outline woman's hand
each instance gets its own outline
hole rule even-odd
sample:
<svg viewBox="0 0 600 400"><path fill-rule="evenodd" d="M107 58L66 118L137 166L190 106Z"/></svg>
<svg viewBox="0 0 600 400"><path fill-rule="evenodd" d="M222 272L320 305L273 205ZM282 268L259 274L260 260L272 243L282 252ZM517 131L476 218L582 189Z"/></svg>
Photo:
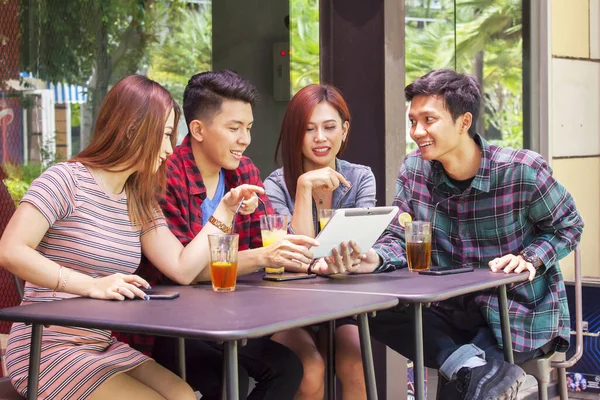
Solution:
<svg viewBox="0 0 600 400"><path fill-rule="evenodd" d="M316 240L307 236L299 235L293 235L287 234L270 245L264 248L265 254L266 264L271 267L277 267L282 266L286 268L296 268L300 267L304 264L309 264L312 260L312 253L308 247L319 245Z"/></svg>
<svg viewBox="0 0 600 400"><path fill-rule="evenodd" d="M378 256L374 249L369 249L366 254L362 252L355 242L351 241L348 246L344 241L341 245L341 253L335 247L332 251L332 255L319 260L312 269L315 273L322 275L326 275L350 273L371 273L378 266L380 261Z"/></svg>
<svg viewBox="0 0 600 400"><path fill-rule="evenodd" d="M241 208L239 209L239 213L246 215L254 212L258 206L258 202L259 202L257 194L263 194L265 193L263 188L258 186L247 184L243 184L227 192L221 201L232 213L235 213L239 205L239 203L243 201Z"/></svg>
<svg viewBox="0 0 600 400"><path fill-rule="evenodd" d="M94 282L89 292L89 297L97 299L116 300L125 300L125 298L133 299L135 297L146 299L146 294L139 288L142 287L147 289L151 287L148 282L137 275L129 275L118 273L104 277L94 279Z"/></svg>
<svg viewBox="0 0 600 400"><path fill-rule="evenodd" d="M322 189L326 191L334 191L341 183L348 187L351 186L344 176L335 170L329 167L325 167L320 169L309 171L301 175L298 179L298 186L308 189Z"/></svg>
<svg viewBox="0 0 600 400"><path fill-rule="evenodd" d="M351 273L356 271L362 260L366 258L366 255L362 254L360 248L353 240L348 243L344 242L340 243L340 251L336 248L332 248L332 255L324 258L324 260L328 266L328 270L330 274L341 274L349 272Z"/></svg>

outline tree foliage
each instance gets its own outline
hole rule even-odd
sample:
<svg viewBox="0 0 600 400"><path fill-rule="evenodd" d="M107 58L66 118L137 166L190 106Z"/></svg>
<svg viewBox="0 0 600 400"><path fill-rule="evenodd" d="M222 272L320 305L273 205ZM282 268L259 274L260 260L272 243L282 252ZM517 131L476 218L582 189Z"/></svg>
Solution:
<svg viewBox="0 0 600 400"><path fill-rule="evenodd" d="M148 76L164 85L171 93L176 100L181 104L183 100L183 92L189 78L194 74L211 69L212 61L212 13L210 5L197 9L180 9L172 15L169 25L169 30L159 42L152 46L149 53L150 59L150 65Z"/></svg>
<svg viewBox="0 0 600 400"><path fill-rule="evenodd" d="M158 41L159 36L166 28L165 24L168 20L170 12L179 10L183 5L183 1L127 0L36 0L35 2L21 1L21 26L23 30L22 53L22 70L30 72L49 82L66 82L88 87L88 93L92 99L94 115L110 85L127 75L139 72L147 63L149 46Z"/></svg>
<svg viewBox="0 0 600 400"><path fill-rule="evenodd" d="M319 82L319 4L318 0L290 0L290 80L292 88L292 94L295 94L301 88L310 84Z"/></svg>
<svg viewBox="0 0 600 400"><path fill-rule="evenodd" d="M456 28L454 24L454 0L443 0L439 9L432 10L425 7L407 7L407 15L420 21L407 22L406 31L406 81L411 82L433 69L442 68L455 69L460 72L471 73L478 77L484 93L484 105L485 131L481 132L493 142L514 147L522 147L523 114L522 109L522 19L521 0L456 0ZM482 70L478 71L477 56L483 61ZM423 21L422 18L430 18L434 21Z"/></svg>

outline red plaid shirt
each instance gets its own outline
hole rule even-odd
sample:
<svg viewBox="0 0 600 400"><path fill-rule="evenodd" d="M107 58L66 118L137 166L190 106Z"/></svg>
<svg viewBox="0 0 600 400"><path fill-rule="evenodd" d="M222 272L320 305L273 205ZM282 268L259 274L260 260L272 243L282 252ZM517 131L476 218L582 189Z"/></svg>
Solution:
<svg viewBox="0 0 600 400"><path fill-rule="evenodd" d="M171 231L185 247L201 230L203 219L201 205L206 198L206 188L192 152L190 135L188 135L167 160L167 191L164 199L159 202ZM235 223L235 232L239 234L239 251L262 247L259 217L266 213L270 214L275 213L266 195L261 195L261 200L265 203L266 211L259 201L259 206L255 212L249 215L238 214ZM249 184L264 187L258 169L249 158L243 156L237 170L225 170L225 192L242 184ZM161 284L174 284L147 260L144 256L136 273L145 279L153 286ZM145 353L150 356L154 342L154 336L113 333L118 339Z"/></svg>

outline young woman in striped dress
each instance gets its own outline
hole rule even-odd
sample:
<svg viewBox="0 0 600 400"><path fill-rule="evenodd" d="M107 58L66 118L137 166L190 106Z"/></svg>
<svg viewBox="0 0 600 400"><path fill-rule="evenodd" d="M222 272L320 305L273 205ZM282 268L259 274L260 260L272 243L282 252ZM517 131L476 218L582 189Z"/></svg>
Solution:
<svg viewBox="0 0 600 400"><path fill-rule="evenodd" d="M206 234L219 232L219 228L209 223L185 249L167 226L155 199L165 187L165 158L172 153L180 111L169 92L157 83L143 76L133 75L123 79L112 88L101 105L90 145L73 159L50 168L34 181L8 225L0 242L0 265L26 281L23 304L60 300L76 296L113 300L145 296L141 289L149 286L147 282L133 273L137 269L142 253L169 278L181 284L193 283L208 259ZM51 326L43 329L39 393L39 399L108 399L112 400L151 399L195 400L193 390L181 379L146 356L111 337L111 331ZM31 327L15 322L10 333L6 361L12 383L21 394L26 395ZM219 222L231 221L237 204L245 197L243 213L251 213L257 206L256 192L264 193L261 187L242 185L226 194L213 215Z"/></svg>

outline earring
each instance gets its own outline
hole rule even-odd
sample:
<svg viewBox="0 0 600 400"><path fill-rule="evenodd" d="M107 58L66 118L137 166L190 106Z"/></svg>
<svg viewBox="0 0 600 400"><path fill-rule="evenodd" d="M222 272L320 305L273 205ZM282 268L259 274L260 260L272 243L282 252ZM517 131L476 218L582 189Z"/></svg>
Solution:
<svg viewBox="0 0 600 400"><path fill-rule="evenodd" d="M344 138L346 137L342 138L342 143L344 143L346 138Z"/></svg>

